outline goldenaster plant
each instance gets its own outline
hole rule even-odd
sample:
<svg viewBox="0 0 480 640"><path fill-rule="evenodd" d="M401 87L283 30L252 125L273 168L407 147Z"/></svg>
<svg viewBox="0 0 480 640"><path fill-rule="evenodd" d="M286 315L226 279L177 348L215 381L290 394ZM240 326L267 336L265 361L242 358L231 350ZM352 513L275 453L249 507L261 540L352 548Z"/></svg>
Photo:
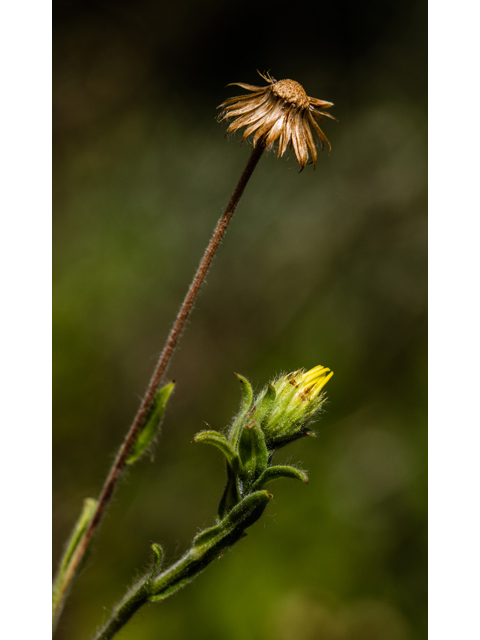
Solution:
<svg viewBox="0 0 480 640"><path fill-rule="evenodd" d="M221 450L226 459L227 481L219 506L215 525L196 536L189 551L177 562L165 570L161 570L162 552L160 545L152 543L154 561L150 572L132 588L96 637L100 640L112 638L142 605L164 599L191 581L211 562L244 536L246 528L258 520L272 497L263 487L273 480L284 477L295 478L307 483L307 476L303 470L290 466L272 464L276 450L303 436L312 435L310 425L318 416L325 401L323 389L333 374L327 367L318 366L308 371L301 369L273 380L255 397L248 379L238 375L242 390L242 402L239 412L226 432L204 431L196 435L193 441L211 444ZM150 446L158 431L174 386L173 382L162 386L163 378L183 329L218 248L245 188L263 152L278 142L278 156L282 156L289 147L293 147L302 171L310 156L315 166L317 154L311 128L316 132L322 146L330 144L315 120L333 116L317 108L329 109L333 103L309 97L298 82L291 80L277 81L268 74L262 77L269 83L264 87L236 83L252 93L224 101L219 119L233 118L227 133L246 126L243 139L251 135L253 148L244 170L216 227L173 325L133 422L120 448L97 500L86 498L83 510L67 545L54 583L53 598L53 617L54 627L60 616L67 594L105 514L125 467L134 464Z"/></svg>

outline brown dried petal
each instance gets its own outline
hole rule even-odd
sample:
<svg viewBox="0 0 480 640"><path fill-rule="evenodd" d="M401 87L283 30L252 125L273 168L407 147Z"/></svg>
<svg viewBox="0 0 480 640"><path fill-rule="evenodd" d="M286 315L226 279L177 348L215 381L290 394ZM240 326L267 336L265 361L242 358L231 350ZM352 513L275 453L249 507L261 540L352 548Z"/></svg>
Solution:
<svg viewBox="0 0 480 640"><path fill-rule="evenodd" d="M308 113L303 113L303 128L305 132L306 141L311 154L314 167L316 166L317 156L317 152L314 140L311 131L309 124L308 117Z"/></svg>
<svg viewBox="0 0 480 640"><path fill-rule="evenodd" d="M329 113L317 111L316 109L312 109L311 112L317 119L323 120L323 116L329 118L338 122L337 118L336 118L332 115Z"/></svg>
<svg viewBox="0 0 480 640"><path fill-rule="evenodd" d="M244 142L246 138L257 130L261 125L261 119L259 119L245 130L242 137L242 142ZM254 148L256 145L256 141L254 138L253 143Z"/></svg>
<svg viewBox="0 0 480 640"><path fill-rule="evenodd" d="M274 106L270 113L266 116L265 121L257 131L254 137L254 141L255 143L263 136L267 135L270 129L276 121L281 115L283 111L283 105L277 102Z"/></svg>
<svg viewBox="0 0 480 640"><path fill-rule="evenodd" d="M255 123L252 119L251 125L245 131L243 136L242 141L246 139L246 137L258 129L262 124L262 120L264 120L266 115L263 111L259 111L259 112L255 114ZM254 143L255 145L256 140L255 138Z"/></svg>
<svg viewBox="0 0 480 640"><path fill-rule="evenodd" d="M282 133L279 143L278 157L283 156L290 142L291 142L292 132L291 122L294 111L292 106L285 115L284 127Z"/></svg>
<svg viewBox="0 0 480 640"><path fill-rule="evenodd" d="M323 148L324 141L327 145L329 149L329 154L331 151L331 146L329 141L314 119L310 114L309 116L309 120L320 140Z"/></svg>
<svg viewBox="0 0 480 640"><path fill-rule="evenodd" d="M334 106L334 103L322 100L308 96L309 104L315 107L328 108Z"/></svg>
<svg viewBox="0 0 480 640"><path fill-rule="evenodd" d="M274 122L268 134L266 135L265 142L266 148L270 150L273 144L280 136L282 131L283 123L283 118L280 118Z"/></svg>
<svg viewBox="0 0 480 640"><path fill-rule="evenodd" d="M232 117L246 113L250 111L253 111L268 102L268 96L263 96L255 99L255 100L244 103L240 106L234 105L229 109L227 117Z"/></svg>
<svg viewBox="0 0 480 640"><path fill-rule="evenodd" d="M237 96L227 99L216 108L222 108L227 106L232 105L238 102L249 101L258 96L262 95L265 91L265 90L250 94L246 94L242 96Z"/></svg>
<svg viewBox="0 0 480 640"><path fill-rule="evenodd" d="M252 91L264 91L266 87L260 87L248 84L235 82L234 83L230 83L226 85L229 86L238 86L247 90Z"/></svg>
<svg viewBox="0 0 480 640"><path fill-rule="evenodd" d="M307 147L303 133L303 128L301 125L302 113L297 113L294 120L292 124L293 132L293 142L296 155L302 169L304 168L308 160L308 151Z"/></svg>
<svg viewBox="0 0 480 640"><path fill-rule="evenodd" d="M255 110L254 112L246 114L240 117L233 121L228 128L227 132L235 131L244 126L247 126L258 120L262 119L263 116L261 110Z"/></svg>

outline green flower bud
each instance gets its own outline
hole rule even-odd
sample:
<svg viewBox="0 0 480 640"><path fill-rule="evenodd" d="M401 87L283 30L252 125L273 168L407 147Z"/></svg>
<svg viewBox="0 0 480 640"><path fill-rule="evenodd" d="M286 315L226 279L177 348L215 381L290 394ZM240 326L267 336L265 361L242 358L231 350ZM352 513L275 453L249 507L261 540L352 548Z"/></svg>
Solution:
<svg viewBox="0 0 480 640"><path fill-rule="evenodd" d="M308 426L319 413L326 397L322 390L333 374L332 370L320 365L308 371L302 369L281 377L269 385L260 393L255 402L251 417L259 423L264 433L268 450L280 447L306 435L312 435L308 430Z"/></svg>

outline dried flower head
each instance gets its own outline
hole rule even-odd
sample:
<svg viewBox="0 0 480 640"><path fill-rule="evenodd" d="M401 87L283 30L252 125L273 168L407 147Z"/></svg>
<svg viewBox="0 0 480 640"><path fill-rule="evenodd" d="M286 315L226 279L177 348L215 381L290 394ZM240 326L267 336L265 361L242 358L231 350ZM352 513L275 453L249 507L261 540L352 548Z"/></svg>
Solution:
<svg viewBox="0 0 480 640"><path fill-rule="evenodd" d="M242 143L250 134L253 134L253 147L258 143L264 143L268 151L278 138L278 157L283 156L286 150L293 147L302 170L307 163L310 152L314 166L316 166L317 152L311 129L317 134L323 150L325 142L331 152L331 146L326 136L317 124L316 119L321 121L326 117L336 120L332 115L323 111L318 111L317 107L325 109L332 107L333 103L307 96L305 90L298 82L288 79L277 81L268 74L265 76L259 72L260 76L269 84L265 88L242 83L232 83L228 86L235 85L250 91L250 94L229 98L217 107L224 109L218 116L219 121L234 117L227 130L227 134L246 126L242 139Z"/></svg>

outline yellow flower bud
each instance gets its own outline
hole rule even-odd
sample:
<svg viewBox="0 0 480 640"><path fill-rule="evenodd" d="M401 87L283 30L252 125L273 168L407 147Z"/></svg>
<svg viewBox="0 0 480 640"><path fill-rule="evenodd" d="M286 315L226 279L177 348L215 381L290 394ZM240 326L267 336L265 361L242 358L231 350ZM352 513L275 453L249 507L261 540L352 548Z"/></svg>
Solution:
<svg viewBox="0 0 480 640"><path fill-rule="evenodd" d="M268 449L278 448L309 433L307 427L319 413L326 398L322 390L334 373L329 368L319 365L308 371L301 369L279 378L261 392L255 403L252 418L259 423L264 433Z"/></svg>

